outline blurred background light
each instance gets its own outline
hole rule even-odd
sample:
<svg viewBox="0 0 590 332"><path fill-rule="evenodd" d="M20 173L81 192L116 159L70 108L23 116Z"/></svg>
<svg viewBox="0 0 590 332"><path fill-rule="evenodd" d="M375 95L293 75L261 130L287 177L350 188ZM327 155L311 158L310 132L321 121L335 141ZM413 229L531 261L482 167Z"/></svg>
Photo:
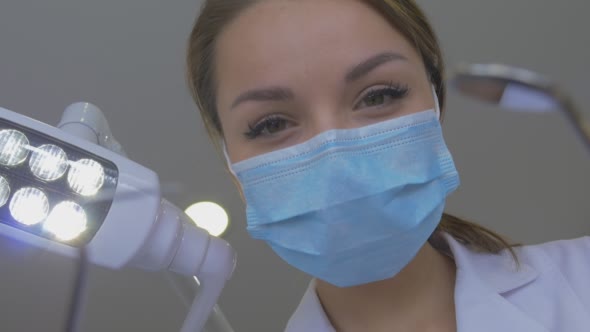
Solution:
<svg viewBox="0 0 590 332"><path fill-rule="evenodd" d="M185 212L195 223L197 226L207 230L212 236L221 236L227 229L229 225L229 218L225 209L218 204L211 202L199 202L188 207Z"/></svg>

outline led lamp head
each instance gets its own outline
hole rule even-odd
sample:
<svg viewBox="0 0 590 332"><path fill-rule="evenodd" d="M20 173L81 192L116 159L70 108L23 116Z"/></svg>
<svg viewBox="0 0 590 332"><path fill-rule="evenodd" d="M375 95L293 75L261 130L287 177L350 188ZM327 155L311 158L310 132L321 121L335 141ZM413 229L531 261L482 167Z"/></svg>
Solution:
<svg viewBox="0 0 590 332"><path fill-rule="evenodd" d="M154 172L110 150L95 144L104 144L117 151L120 147L108 134L106 121L98 109L87 104L74 104L82 107L83 119L95 119L86 124L75 120L77 106L68 108L60 125L67 126L72 133L84 126L84 139L10 111L0 108L0 234L65 256L78 257L78 248L83 247L89 263L114 269L130 266L151 270L167 270L189 276L197 276L202 285L183 325L182 332L201 330L235 266L235 253L229 244L221 239L210 236L208 232L195 226L187 215L161 197L158 177ZM94 142L85 140L92 137L93 123L98 123L96 135L99 139Z"/></svg>
<svg viewBox="0 0 590 332"><path fill-rule="evenodd" d="M129 264L141 249L149 235L159 211L161 201L158 177L154 172L107 149L69 134L58 129L0 107L0 233L64 255L76 257L76 248L86 246L89 259L92 263L111 268L119 268Z"/></svg>

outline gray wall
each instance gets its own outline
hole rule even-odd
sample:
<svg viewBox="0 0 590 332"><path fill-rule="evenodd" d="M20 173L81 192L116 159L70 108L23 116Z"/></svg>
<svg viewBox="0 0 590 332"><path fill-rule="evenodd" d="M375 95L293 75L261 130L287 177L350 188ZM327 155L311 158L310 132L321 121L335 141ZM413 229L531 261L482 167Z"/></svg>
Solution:
<svg viewBox="0 0 590 332"><path fill-rule="evenodd" d="M165 185L167 197L182 207L197 200L216 200L228 207L234 225L227 238L239 253L238 270L222 296L221 306L238 331L279 331L297 304L308 281L307 277L283 264L266 246L247 237L241 203L213 152L185 86L183 68L185 41L199 6L198 1L81 1L65 0L43 1L5 0L0 3L0 105L53 125L70 102L83 100L96 103L106 112L114 132L133 159L157 171ZM444 130L462 176L462 188L449 199L449 211L479 222L525 244L590 234L590 206L588 199L590 159L563 119L559 115L538 116L506 113L482 106L450 93ZM590 118L588 84L590 52L587 15L590 5L587 1L513 0L478 1L468 0L422 0L439 34L449 65L465 62L502 62L523 66L546 73L563 84ZM60 331L73 276L73 264L65 259L24 247L5 238L0 238L0 331ZM175 331L180 325L184 310L162 276L136 271L110 271L93 267L90 277L88 304L85 311L84 331Z"/></svg>

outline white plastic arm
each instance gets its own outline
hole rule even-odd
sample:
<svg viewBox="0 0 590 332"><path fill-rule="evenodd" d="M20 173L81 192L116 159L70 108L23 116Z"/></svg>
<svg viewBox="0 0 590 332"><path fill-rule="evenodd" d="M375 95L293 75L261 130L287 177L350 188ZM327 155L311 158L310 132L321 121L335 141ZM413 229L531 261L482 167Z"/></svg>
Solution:
<svg viewBox="0 0 590 332"><path fill-rule="evenodd" d="M200 286L191 306L182 328L181 332L200 332L215 306L223 288L231 276L236 265L236 256L234 250L226 241L209 235L206 230L196 227L182 211L163 199L160 212L152 231L152 235L142 250L142 254L135 258L134 266L149 270L159 270L166 269L184 276L196 276L200 282Z"/></svg>
<svg viewBox="0 0 590 332"><path fill-rule="evenodd" d="M214 306L214 307L205 327L205 332L235 332L218 305Z"/></svg>
<svg viewBox="0 0 590 332"><path fill-rule="evenodd" d="M97 144L123 156L126 155L122 147L119 143L113 136L105 116L99 108L91 103L84 102L80 102L69 105L65 110L57 127L63 130Z"/></svg>
<svg viewBox="0 0 590 332"><path fill-rule="evenodd" d="M133 266L154 271L166 269L187 276L196 276L200 283L197 293L193 301L181 332L200 332L207 321L208 316L213 312L214 316L215 332L234 332L216 304L224 286L231 276L236 265L236 256L234 251L228 243L221 239L210 236L208 232L195 226L193 222L178 208L166 200L162 200L159 213L152 225L150 236L137 257L134 258ZM114 138L110 130L107 120L101 110L93 104L82 102L70 105L64 112L58 128L73 135L99 145L121 155L126 156L123 148Z"/></svg>
<svg viewBox="0 0 590 332"><path fill-rule="evenodd" d="M200 283L197 293L182 327L181 332L200 332L203 328L214 308L225 284L231 276L234 270L236 257L234 251L228 243L216 237L210 237L209 244L203 261L198 270L193 273L198 279ZM171 271L179 272L185 275L189 275L188 271L178 270L182 265L187 266L187 264L178 264L178 261L184 261L186 257L181 257L187 254L193 256L195 253L185 252L180 248L170 268ZM217 332L229 332L227 331L214 331Z"/></svg>
<svg viewBox="0 0 590 332"><path fill-rule="evenodd" d="M176 294L180 298L187 309L191 306L193 301L199 290L199 282L196 277L191 277L181 276L175 273L166 273L165 277ZM203 332L235 332L231 325L218 305L215 305L204 327Z"/></svg>

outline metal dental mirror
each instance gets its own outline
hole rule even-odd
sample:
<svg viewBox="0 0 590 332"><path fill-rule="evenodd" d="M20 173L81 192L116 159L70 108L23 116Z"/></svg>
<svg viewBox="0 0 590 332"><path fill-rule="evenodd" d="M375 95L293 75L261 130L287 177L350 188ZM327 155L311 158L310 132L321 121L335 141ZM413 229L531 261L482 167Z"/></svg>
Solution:
<svg viewBox="0 0 590 332"><path fill-rule="evenodd" d="M518 112L533 112L537 113L552 112L560 112L564 114L590 152L590 123L584 119L582 115L575 106L571 98L555 83L546 77L534 72L525 69L498 64L473 64L457 67L450 80L451 85L464 95L477 99L481 101L494 104L506 110Z"/></svg>

